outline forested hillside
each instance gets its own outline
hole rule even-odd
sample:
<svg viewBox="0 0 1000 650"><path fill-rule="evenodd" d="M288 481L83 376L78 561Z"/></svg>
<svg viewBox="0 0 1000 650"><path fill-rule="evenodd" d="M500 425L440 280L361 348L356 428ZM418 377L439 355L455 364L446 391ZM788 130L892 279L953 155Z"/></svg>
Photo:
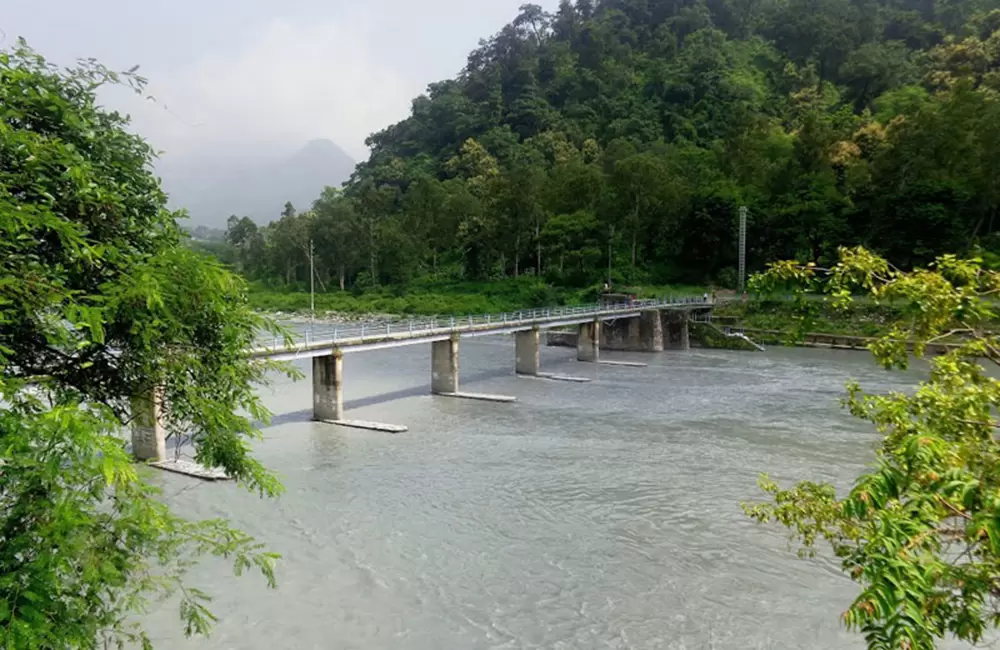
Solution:
<svg viewBox="0 0 1000 650"><path fill-rule="evenodd" d="M993 247L1000 188L1000 15L998 0L592 0L563 1L555 15L526 4L512 22L472 53L458 78L437 83L413 102L411 117L370 137L371 159L360 165L344 190L328 189L309 210L260 229L248 221L232 219L228 236L239 264L250 276L295 284L308 279L308 239L314 240L317 267L324 286L402 283L429 273L479 279L539 273L554 283L579 286L605 277L610 256L616 282L734 282L736 261L736 224L739 205L748 206L751 218L748 243L750 268L781 258L825 259L841 244L866 244L902 267L928 262L935 254Z"/></svg>

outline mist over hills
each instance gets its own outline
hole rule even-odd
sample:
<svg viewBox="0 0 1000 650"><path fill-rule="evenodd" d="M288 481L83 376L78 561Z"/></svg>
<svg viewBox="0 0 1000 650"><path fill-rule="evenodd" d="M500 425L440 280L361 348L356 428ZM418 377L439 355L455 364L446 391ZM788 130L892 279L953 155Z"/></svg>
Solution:
<svg viewBox="0 0 1000 650"><path fill-rule="evenodd" d="M158 168L173 209L186 208L190 215L189 227L205 226L213 228L224 228L229 215L248 216L259 223L266 223L278 217L286 201L291 201L299 211L307 210L325 186L339 186L349 178L355 167L355 161L334 142L316 138L289 156L269 156L265 155L233 157L220 156L195 162L188 160L172 160Z"/></svg>

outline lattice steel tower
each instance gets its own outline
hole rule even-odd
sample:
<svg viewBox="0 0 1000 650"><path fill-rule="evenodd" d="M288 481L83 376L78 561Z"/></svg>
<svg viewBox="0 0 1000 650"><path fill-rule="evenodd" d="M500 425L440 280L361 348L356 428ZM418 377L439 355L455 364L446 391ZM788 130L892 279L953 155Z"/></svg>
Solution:
<svg viewBox="0 0 1000 650"><path fill-rule="evenodd" d="M745 288L746 262L746 245L747 221L748 209L744 206L739 207L739 241L738 248L739 252L738 271L738 293L742 294Z"/></svg>

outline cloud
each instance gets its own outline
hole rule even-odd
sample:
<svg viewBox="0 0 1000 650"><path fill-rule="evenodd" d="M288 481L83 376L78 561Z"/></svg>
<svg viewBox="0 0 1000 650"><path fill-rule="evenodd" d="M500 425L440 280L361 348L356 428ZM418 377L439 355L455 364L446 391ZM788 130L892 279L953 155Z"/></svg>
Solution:
<svg viewBox="0 0 1000 650"><path fill-rule="evenodd" d="M361 13L340 20L305 25L274 19L239 48L208 54L165 78L152 78L147 91L157 99L155 103L132 98L125 110L131 112L136 129L166 154L164 162L225 151L229 155L245 152L282 153L298 148L313 138L330 138L359 160L367 157L365 137L408 115L411 99L424 90L425 80L407 78L379 58L369 21Z"/></svg>

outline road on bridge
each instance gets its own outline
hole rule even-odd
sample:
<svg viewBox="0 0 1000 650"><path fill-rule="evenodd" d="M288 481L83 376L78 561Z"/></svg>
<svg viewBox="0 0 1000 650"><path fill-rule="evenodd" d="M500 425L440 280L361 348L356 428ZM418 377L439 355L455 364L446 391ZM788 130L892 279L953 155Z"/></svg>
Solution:
<svg viewBox="0 0 1000 650"><path fill-rule="evenodd" d="M617 305L597 305L545 308L491 315L442 317L396 322L370 322L331 326L306 332L295 337L289 342L277 339L254 350L252 355L280 360L295 360L329 355L332 348L346 352L356 352L447 340L454 336L469 337L506 334L538 328L550 328L577 325L582 323L638 317L645 310L679 310L688 311L712 307L712 302L697 298L668 298L653 300L640 300Z"/></svg>

